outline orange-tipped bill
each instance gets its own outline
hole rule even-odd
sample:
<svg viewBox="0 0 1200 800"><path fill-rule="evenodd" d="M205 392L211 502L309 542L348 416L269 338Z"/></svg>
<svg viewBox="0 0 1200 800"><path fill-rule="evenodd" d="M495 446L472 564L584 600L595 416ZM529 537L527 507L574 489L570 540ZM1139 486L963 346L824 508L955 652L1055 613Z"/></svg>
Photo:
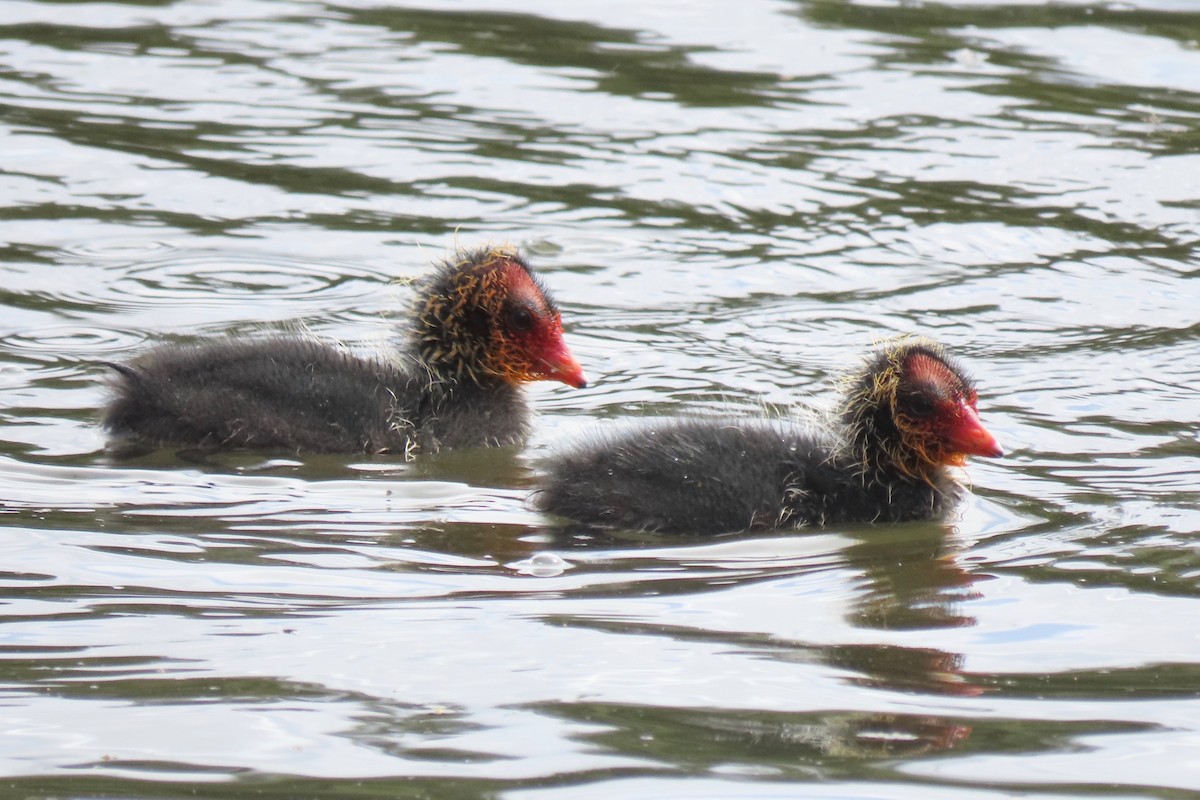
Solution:
<svg viewBox="0 0 1200 800"><path fill-rule="evenodd" d="M1004 456L1004 450L993 436L982 424L974 407L964 401L959 408L960 413L952 429L948 431L947 442L951 449L965 456L1000 457Z"/></svg>
<svg viewBox="0 0 1200 800"><path fill-rule="evenodd" d="M560 381L575 388L583 388L587 386L587 380L582 367L572 354L563 340L559 339L549 347L540 357L543 369L540 379Z"/></svg>

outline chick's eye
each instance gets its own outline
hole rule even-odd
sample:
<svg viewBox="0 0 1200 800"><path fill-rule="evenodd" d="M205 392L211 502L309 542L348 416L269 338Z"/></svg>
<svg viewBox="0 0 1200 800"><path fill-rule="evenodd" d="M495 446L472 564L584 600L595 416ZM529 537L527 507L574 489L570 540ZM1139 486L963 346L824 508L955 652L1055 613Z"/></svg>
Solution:
<svg viewBox="0 0 1200 800"><path fill-rule="evenodd" d="M913 417L924 418L932 416L935 411L935 402L931 397L922 392L913 392L903 397L903 407L905 412Z"/></svg>
<svg viewBox="0 0 1200 800"><path fill-rule="evenodd" d="M530 309L523 305L519 305L512 308L508 314L508 321L510 330L515 333L527 333L534 327L534 316Z"/></svg>

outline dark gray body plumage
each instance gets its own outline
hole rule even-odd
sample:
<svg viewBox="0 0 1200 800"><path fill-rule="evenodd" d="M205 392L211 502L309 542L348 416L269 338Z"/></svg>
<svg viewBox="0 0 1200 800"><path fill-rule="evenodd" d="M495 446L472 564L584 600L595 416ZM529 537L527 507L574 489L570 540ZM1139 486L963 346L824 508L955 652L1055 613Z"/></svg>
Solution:
<svg viewBox="0 0 1200 800"><path fill-rule="evenodd" d="M814 427L780 421L731 418L727 419L689 419L655 424L595 438L555 457L546 466L546 476L534 500L542 510L595 526L696 534L860 522L894 522L934 517L957 495L958 485L941 470L932 483L891 472L866 474L856 462L837 452L834 433Z"/></svg>
<svg viewBox="0 0 1200 800"><path fill-rule="evenodd" d="M528 432L527 410L517 388L499 380L484 384L434 377L412 357L403 362L353 354L337 346L299 337L235 339L197 345L166 345L150 350L127 365L108 365L118 373L113 383L114 396L104 415L104 424L114 435L157 444L207 449L244 447L332 453L433 452L443 448L504 445L521 442Z"/></svg>

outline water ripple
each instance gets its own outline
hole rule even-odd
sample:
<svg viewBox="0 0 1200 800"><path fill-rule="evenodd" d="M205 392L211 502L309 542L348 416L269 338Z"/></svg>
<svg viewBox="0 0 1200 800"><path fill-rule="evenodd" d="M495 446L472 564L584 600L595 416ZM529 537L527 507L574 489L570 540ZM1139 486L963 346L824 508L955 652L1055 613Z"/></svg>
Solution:
<svg viewBox="0 0 1200 800"><path fill-rule="evenodd" d="M1103 786L1130 798L1195 793L1198 580L1196 236L1197 12L1181 0L1102 4L739 3L639 3L626 0L443 2L58 3L15 0L0 19L0 198L0 565L5 731L0 731L0 778L29 797L201 792L215 780L233 797L273 785L281 796L319 796L350 779L377 796L484 792L507 797L742 796L1054 798ZM285 329L378 346L395 335L412 277L455 246L502 240L524 247L563 307L568 340L595 383L584 390L530 386L539 416L530 448L423 459L158 452L127 461L107 453L95 419L106 394L99 362L126 358L150 341ZM976 374L982 417L1011 455L968 467L972 496L944 523L706 539L572 529L536 514L526 499L542 457L566 439L631 418L829 404L832 380L882 337L915 330L944 339Z"/></svg>

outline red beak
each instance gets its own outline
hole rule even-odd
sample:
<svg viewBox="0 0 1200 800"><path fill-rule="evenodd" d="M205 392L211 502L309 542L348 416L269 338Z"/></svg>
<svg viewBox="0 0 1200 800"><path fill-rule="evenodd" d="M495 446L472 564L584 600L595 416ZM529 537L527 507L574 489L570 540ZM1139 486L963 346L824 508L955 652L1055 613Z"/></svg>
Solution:
<svg viewBox="0 0 1200 800"><path fill-rule="evenodd" d="M583 388L587 386L587 380L581 366L571 353L563 340L559 338L541 357L546 370L543 379L560 381L575 388Z"/></svg>
<svg viewBox="0 0 1200 800"><path fill-rule="evenodd" d="M990 432L986 430L980 421L976 409L966 402L960 402L960 416L946 438L949 445L957 452L966 455L986 457L1002 457L1005 452Z"/></svg>

